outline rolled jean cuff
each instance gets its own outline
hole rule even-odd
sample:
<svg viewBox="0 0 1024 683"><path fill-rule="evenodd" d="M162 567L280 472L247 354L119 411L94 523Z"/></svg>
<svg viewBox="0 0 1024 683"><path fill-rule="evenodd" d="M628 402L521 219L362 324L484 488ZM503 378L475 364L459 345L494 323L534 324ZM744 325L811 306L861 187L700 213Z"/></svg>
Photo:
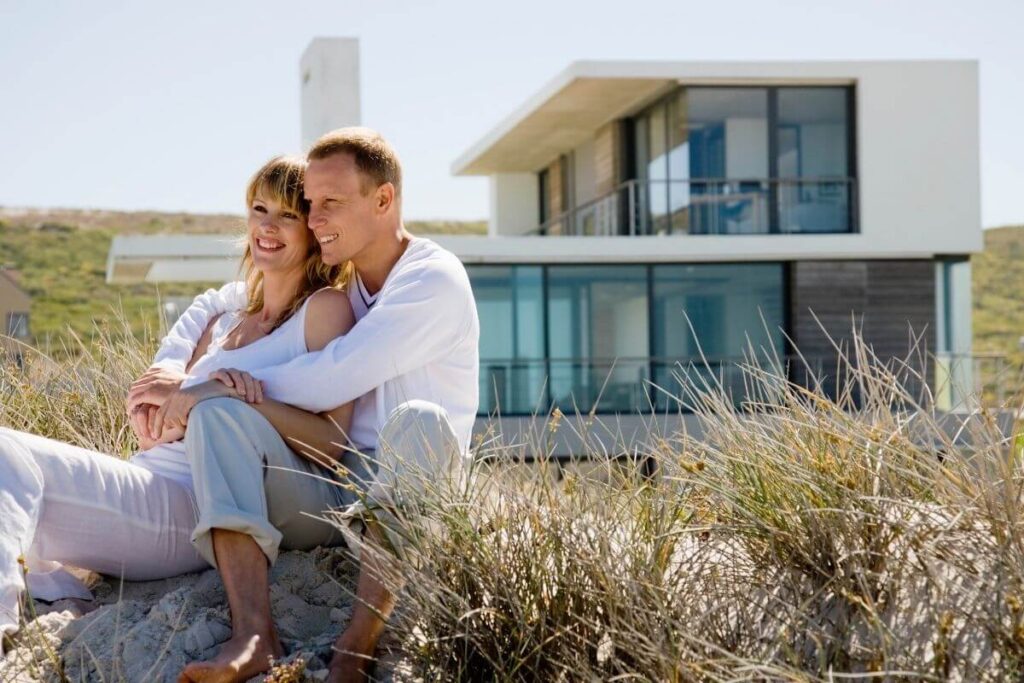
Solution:
<svg viewBox="0 0 1024 683"><path fill-rule="evenodd" d="M347 546L355 559L359 562L362 543L365 543L364 536L370 522L376 522L377 527L384 537L382 549L397 557L401 556L403 548L407 545L406 535L403 531L403 524L391 508L368 501L359 500L343 508L326 512L325 516L340 530Z"/></svg>
<svg viewBox="0 0 1024 683"><path fill-rule="evenodd" d="M282 534L264 518L258 516L245 514L236 509L206 511L202 514L198 523L191 536L192 543L198 553L214 567L219 569L216 563L212 534L213 529L221 529L251 536L266 556L270 565L276 563L282 538Z"/></svg>

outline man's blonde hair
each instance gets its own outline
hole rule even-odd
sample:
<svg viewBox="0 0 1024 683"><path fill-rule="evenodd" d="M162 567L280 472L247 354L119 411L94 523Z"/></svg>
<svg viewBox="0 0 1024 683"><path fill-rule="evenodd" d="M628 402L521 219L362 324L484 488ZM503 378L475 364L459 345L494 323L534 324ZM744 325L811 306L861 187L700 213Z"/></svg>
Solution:
<svg viewBox="0 0 1024 683"><path fill-rule="evenodd" d="M374 184L362 183L362 191L364 195L383 184L390 183L395 187L395 197L401 196L402 171L398 155L392 147L378 132L366 127L347 127L332 131L319 138L310 149L307 156L310 161L321 160L336 154L345 153L353 156L357 169Z"/></svg>

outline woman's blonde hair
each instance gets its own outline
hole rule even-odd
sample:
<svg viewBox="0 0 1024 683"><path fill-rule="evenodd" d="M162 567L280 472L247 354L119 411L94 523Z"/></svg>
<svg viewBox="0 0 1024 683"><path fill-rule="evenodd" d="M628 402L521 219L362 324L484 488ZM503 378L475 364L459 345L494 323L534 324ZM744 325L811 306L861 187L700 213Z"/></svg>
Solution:
<svg viewBox="0 0 1024 683"><path fill-rule="evenodd" d="M304 220L308 218L308 207L303 194L303 182L307 163L304 158L293 156L279 156L270 160L253 175L246 190L246 206L249 211L257 195L276 202L300 215ZM349 284L354 274L351 262L333 266L325 265L321 257L320 246L317 240L311 237L304 264L305 277L291 305L274 323L272 331L289 319L302 305L310 295L324 287L343 289ZM249 240L245 239L245 252L240 265L240 272L246 283L248 301L245 313L250 314L260 312L264 305L263 274L255 265Z"/></svg>

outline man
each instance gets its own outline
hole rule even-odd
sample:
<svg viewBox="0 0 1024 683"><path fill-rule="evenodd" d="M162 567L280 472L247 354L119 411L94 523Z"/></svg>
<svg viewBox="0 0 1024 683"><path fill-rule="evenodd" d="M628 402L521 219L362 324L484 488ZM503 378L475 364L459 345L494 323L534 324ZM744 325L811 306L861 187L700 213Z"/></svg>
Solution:
<svg viewBox="0 0 1024 683"><path fill-rule="evenodd" d="M356 400L350 439L359 450L370 453L378 468L365 494L375 514L358 502L340 514L343 520L365 519L367 547L385 547L394 540L387 527L398 504L415 496L402 472L456 480L464 470L478 402L478 318L467 275L457 258L431 241L406 233L401 218L401 169L396 153L380 135L366 128L344 128L325 135L309 151L304 193L309 203L309 226L320 243L323 261L334 265L352 261L356 274L350 294L358 323L322 350L256 373L254 378L229 370L215 375L251 397L261 388L272 399L318 413ZM267 655L279 656L281 649L270 617L268 571L281 535L268 525L266 497L257 496L249 503L215 490L230 488L231 470L246 454L233 452L192 463L201 520L192 541L220 571L228 596L234 632L215 660L188 665L181 678L187 682L245 680L267 668ZM206 314L179 322L165 341L153 367L132 388L130 404L152 403L188 416L188 433L251 434L266 426L264 418L243 401L224 398L198 403L176 390L197 338L212 317L229 306L240 290L229 286L205 296ZM382 577L387 571L378 553L362 553L356 603L350 624L336 642L329 681L363 680L395 599ZM240 439L239 449L260 450L258 440ZM251 458L263 458L263 468L274 465L257 451Z"/></svg>

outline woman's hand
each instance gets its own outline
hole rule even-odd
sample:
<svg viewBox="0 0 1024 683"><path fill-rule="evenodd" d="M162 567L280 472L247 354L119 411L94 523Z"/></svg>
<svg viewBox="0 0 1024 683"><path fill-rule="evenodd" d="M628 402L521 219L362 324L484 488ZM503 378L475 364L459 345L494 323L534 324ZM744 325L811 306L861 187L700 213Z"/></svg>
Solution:
<svg viewBox="0 0 1024 683"><path fill-rule="evenodd" d="M160 407L152 404L140 404L134 408L130 414L130 424L137 437L141 450L148 450L158 444L169 443L182 439L184 435L184 430L179 428L171 428L166 426L160 433L154 436L150 431L150 425Z"/></svg>
<svg viewBox="0 0 1024 683"><path fill-rule="evenodd" d="M219 397L239 397L234 389L214 380L210 380L185 389L181 389L171 394L163 404L149 417L149 435L159 434L158 443L164 443L164 433L173 434L179 429L182 436L187 426L188 416L192 408L201 401Z"/></svg>
<svg viewBox="0 0 1024 683"><path fill-rule="evenodd" d="M159 368L150 368L131 385L127 396L126 403L129 415L133 415L137 407L144 404L160 405L174 392L180 389L181 383L188 376L176 371Z"/></svg>
<svg viewBox="0 0 1024 683"><path fill-rule="evenodd" d="M155 413L157 406L150 404L139 404L129 409L129 422L132 429L136 436L142 450L147 450L156 444L149 431L149 424L151 413Z"/></svg>
<svg viewBox="0 0 1024 683"><path fill-rule="evenodd" d="M220 382L226 386L234 389L240 398L251 404L263 402L263 387L260 381L251 376L248 372L231 368L226 368L210 373L209 378Z"/></svg>

